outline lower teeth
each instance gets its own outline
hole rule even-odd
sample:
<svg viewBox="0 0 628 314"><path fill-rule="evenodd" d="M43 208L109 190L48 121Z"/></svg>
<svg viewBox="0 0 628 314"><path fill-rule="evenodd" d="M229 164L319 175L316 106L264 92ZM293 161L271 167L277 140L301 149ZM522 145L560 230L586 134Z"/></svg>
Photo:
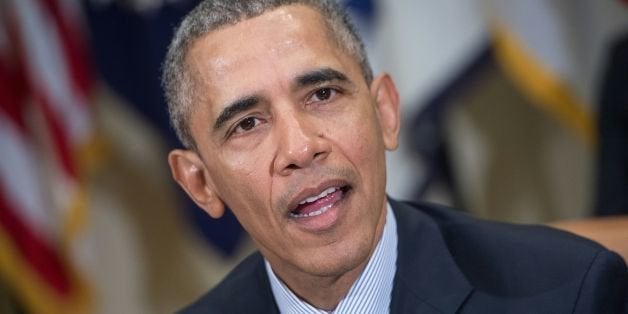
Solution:
<svg viewBox="0 0 628 314"><path fill-rule="evenodd" d="M318 210L311 212L307 214L299 214L291 213L291 216L295 218L299 218L312 217L317 216L322 214L332 207L334 205L332 204L330 205L328 205Z"/></svg>

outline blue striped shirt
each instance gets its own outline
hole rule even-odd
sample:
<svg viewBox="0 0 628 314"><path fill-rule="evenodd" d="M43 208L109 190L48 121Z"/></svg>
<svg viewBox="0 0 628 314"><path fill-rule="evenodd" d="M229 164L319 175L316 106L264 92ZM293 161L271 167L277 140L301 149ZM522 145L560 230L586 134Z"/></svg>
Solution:
<svg viewBox="0 0 628 314"><path fill-rule="evenodd" d="M374 252L365 269L352 286L347 294L332 312L318 309L296 296L274 273L267 260L265 264L275 300L281 313L291 314L296 313L328 314L363 313L389 313L389 309L394 277L396 270L397 248L397 228L395 218L389 203L385 223L383 234Z"/></svg>

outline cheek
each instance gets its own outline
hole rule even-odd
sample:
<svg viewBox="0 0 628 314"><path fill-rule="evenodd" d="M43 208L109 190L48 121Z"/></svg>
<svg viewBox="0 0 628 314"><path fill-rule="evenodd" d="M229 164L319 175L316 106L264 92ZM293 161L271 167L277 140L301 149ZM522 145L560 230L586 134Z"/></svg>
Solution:
<svg viewBox="0 0 628 314"><path fill-rule="evenodd" d="M344 141L347 146L345 146L345 152L359 173L365 184L364 187L369 195L382 188L385 180L381 178L385 175L385 150L379 125L374 115L365 114L358 119L353 119L348 132L345 136L351 139Z"/></svg>
<svg viewBox="0 0 628 314"><path fill-rule="evenodd" d="M217 188L227 205L233 208L249 208L268 203L267 196L269 192L268 176L264 163L260 161L260 158L248 158L256 154L252 153L221 154L220 161L216 163L215 171L221 174L221 180L217 184Z"/></svg>
<svg viewBox="0 0 628 314"><path fill-rule="evenodd" d="M257 173L259 173L261 169L261 165L257 163L255 158L250 158L249 154L243 153L239 153L235 154L231 154L222 157L225 169L229 170L228 173L232 173L233 175L244 179L245 183L252 179L255 179Z"/></svg>
<svg viewBox="0 0 628 314"><path fill-rule="evenodd" d="M343 119L337 123L339 129L343 130L337 139L339 143L344 143L345 147L346 153L352 155L356 162L359 160L361 165L370 164L379 160L379 151L383 151L383 143L379 125L373 114L369 111L364 110L358 114L352 114L350 119Z"/></svg>
<svg viewBox="0 0 628 314"><path fill-rule="evenodd" d="M372 136L366 136L360 137L361 141L356 142L356 149L355 147L356 154L354 157L356 161L359 171L361 171L363 176L368 176L379 177L380 171L385 167L385 163L383 155L383 148L381 148L381 141L377 138ZM373 181L373 178L369 179Z"/></svg>

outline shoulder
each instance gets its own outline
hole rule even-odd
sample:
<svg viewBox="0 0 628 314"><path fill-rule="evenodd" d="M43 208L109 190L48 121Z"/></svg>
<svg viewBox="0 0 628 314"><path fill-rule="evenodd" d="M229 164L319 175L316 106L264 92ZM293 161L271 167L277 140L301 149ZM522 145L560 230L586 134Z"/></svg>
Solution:
<svg viewBox="0 0 628 314"><path fill-rule="evenodd" d="M266 313L273 312L267 309L274 307L274 301L265 270L262 256L257 252L249 256L232 270L217 286L190 305L179 312L183 314L202 313Z"/></svg>
<svg viewBox="0 0 628 314"><path fill-rule="evenodd" d="M572 291L581 297L589 291L587 287L591 287L602 284L610 287L597 287L609 291L614 287L624 291L628 274L623 260L617 255L594 242L576 235L542 225L521 225L495 222L474 218L461 212L442 206L424 203L394 203L398 214L402 220L411 221L413 215L423 215L434 224L442 236L457 265L476 289L490 294L505 297L525 297L567 286L573 287Z"/></svg>

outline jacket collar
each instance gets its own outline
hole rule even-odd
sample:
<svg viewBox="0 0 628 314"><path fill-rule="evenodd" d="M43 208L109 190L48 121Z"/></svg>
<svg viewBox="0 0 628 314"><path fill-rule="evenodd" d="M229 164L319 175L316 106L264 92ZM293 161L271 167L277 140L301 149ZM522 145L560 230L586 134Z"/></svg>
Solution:
<svg viewBox="0 0 628 314"><path fill-rule="evenodd" d="M432 218L419 209L406 203L398 202L389 198L390 203L397 221L398 243L397 271L395 275L390 309L390 313L455 313L469 296L473 290L472 286L459 268L450 252L438 226ZM264 308L266 313L278 313L278 308L274 301L263 262L258 252L255 274L261 286L257 294L248 295L256 300L249 300L246 304L254 304L257 310Z"/></svg>
<svg viewBox="0 0 628 314"><path fill-rule="evenodd" d="M410 312L433 313L455 313L464 302L473 290L471 285L458 267L449 251L446 243L436 222L422 211L407 204L389 199L398 223L398 250L397 269L391 303L391 313L406 313Z"/></svg>

